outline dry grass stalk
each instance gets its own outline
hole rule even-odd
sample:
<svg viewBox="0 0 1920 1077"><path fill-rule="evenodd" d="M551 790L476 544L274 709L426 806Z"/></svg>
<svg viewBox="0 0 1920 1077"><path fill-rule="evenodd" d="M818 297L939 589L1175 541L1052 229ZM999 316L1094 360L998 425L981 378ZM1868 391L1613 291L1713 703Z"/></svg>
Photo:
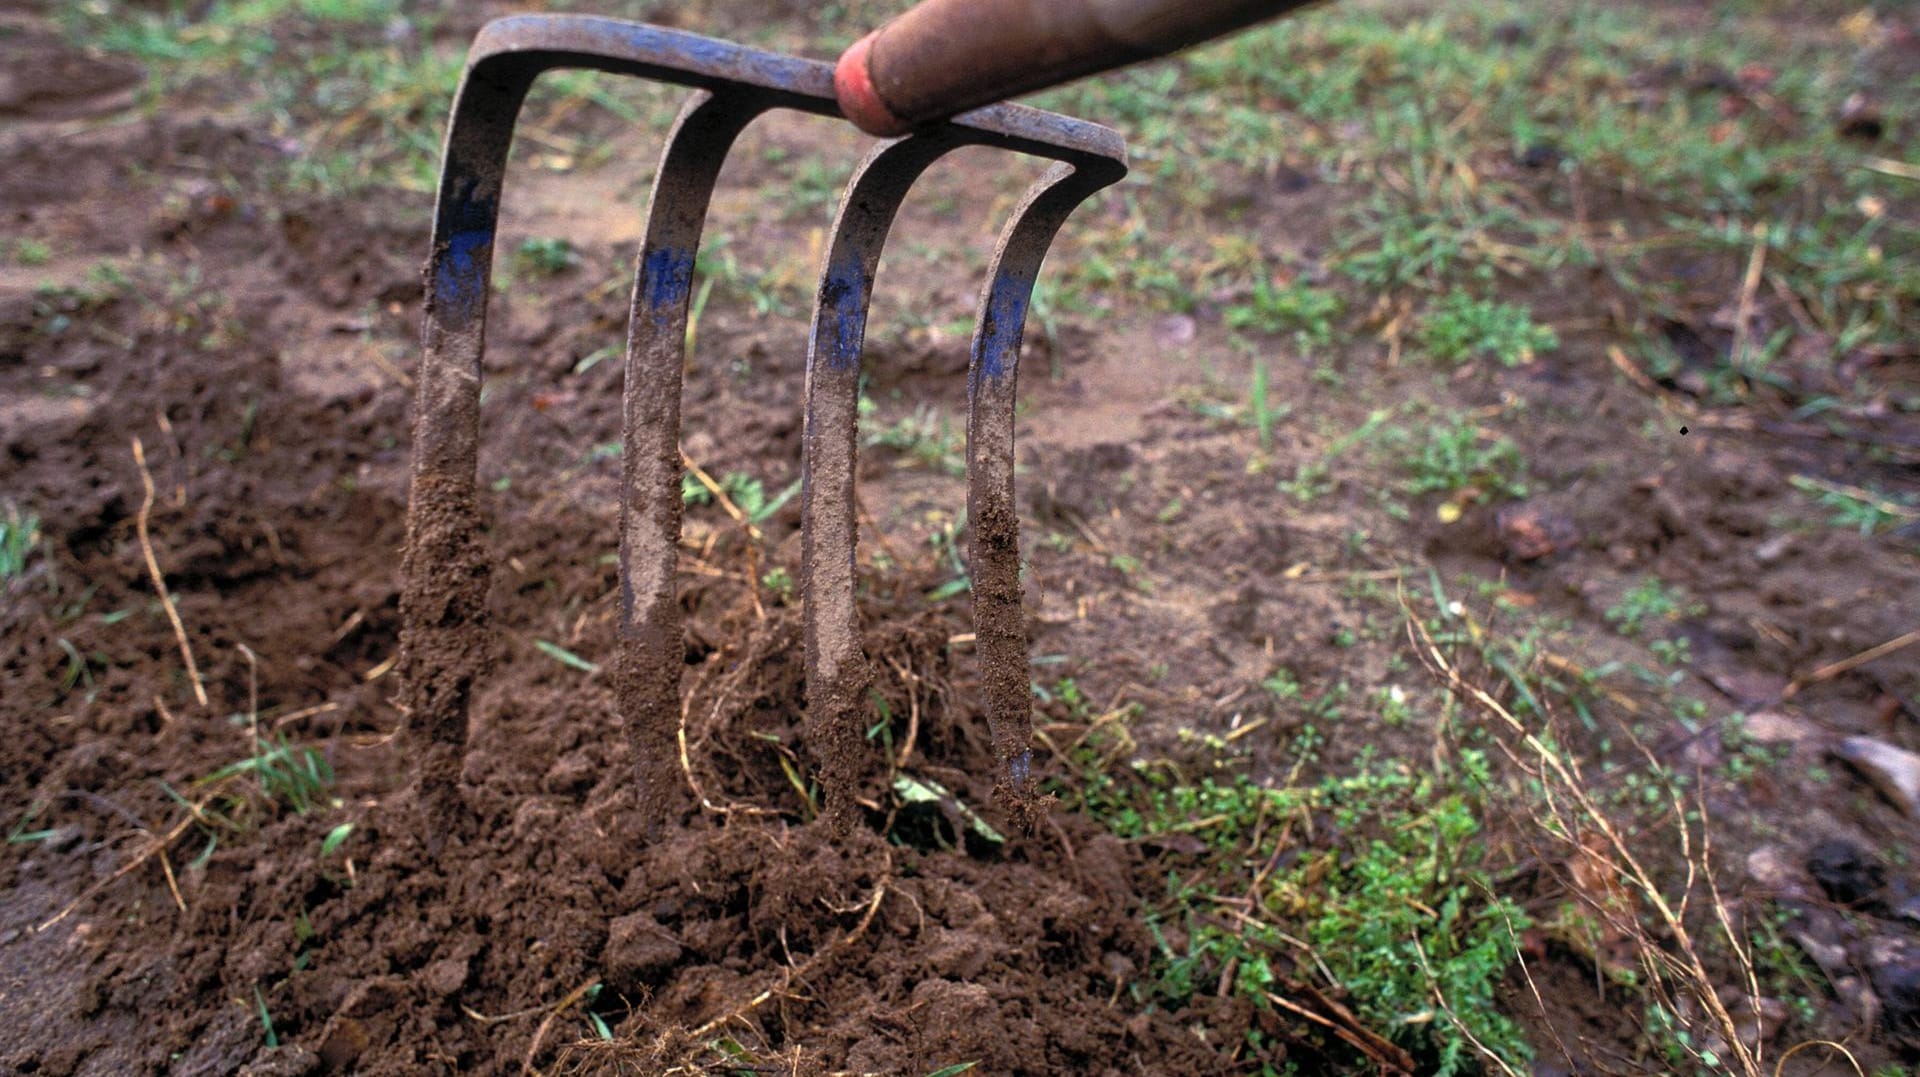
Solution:
<svg viewBox="0 0 1920 1077"><path fill-rule="evenodd" d="M137 436L132 439L132 450L143 484L143 499L136 517L136 533L151 578L177 641L197 701L203 709L210 703L181 618L167 587L155 555L150 538L149 522L156 495L154 480L147 465L142 440Z"/></svg>
<svg viewBox="0 0 1920 1077"><path fill-rule="evenodd" d="M1402 592L1400 599L1411 642L1419 659L1456 697L1496 722L1495 741L1503 755L1539 786L1540 799L1535 820L1542 830L1576 854L1599 858L1634 897L1642 915L1633 915L1616 900L1597 900L1574 889L1592 915L1633 944L1654 1000L1683 1025L1694 1011L1705 1014L1707 1037L1723 1042L1731 1058L1720 1061L1742 1077L1763 1077L1761 1045L1751 1029L1743 1030L1720 995L1687 917L1698 882L1704 878L1716 926L1725 936L1744 977L1758 995L1753 967L1706 860L1711 846L1687 821L1687 804L1677 790L1672 793L1672 811L1687 876L1678 903L1669 899L1628 837L1593 796L1577 759L1543 740L1497 698L1465 676L1433 638ZM1686 1045L1702 1064L1701 1047Z"/></svg>

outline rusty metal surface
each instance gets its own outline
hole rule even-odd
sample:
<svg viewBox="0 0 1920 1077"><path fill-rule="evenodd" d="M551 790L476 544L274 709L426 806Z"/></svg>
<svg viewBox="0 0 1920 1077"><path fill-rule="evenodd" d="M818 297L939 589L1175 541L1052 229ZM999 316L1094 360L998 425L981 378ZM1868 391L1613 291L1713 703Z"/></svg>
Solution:
<svg viewBox="0 0 1920 1077"><path fill-rule="evenodd" d="M1000 101L1138 61L1167 54L1302 6L1307 0L1005 0L922 0L849 51L864 68L860 77L870 89L875 110L898 124L887 129L862 122L866 130L907 130L987 102Z"/></svg>
<svg viewBox="0 0 1920 1077"><path fill-rule="evenodd" d="M495 20L476 38L450 120L436 207L416 403L405 575L401 673L421 805L436 836L463 830L467 819L458 785L471 691L486 666L489 565L475 486L486 315L498 208L515 121L529 86L549 69L587 68L684 85L695 91L667 139L637 263L625 370L620 548L620 653L614 676L644 815L654 827L683 808L676 747L683 644L674 582L681 517L679 441L681 376L694 261L717 171L740 130L775 107L838 117L829 64L764 52L679 31L588 16L535 15ZM957 146L982 145L1058 160L1018 209L995 256L974 342L969 502L998 523L974 534L975 577L1010 582L975 600L983 648L1020 667L1018 700L1007 685L987 686L1000 789L1012 805L1030 805L1025 633L1019 607L1017 524L1012 513L1013 368L1032 282L1051 237L1075 204L1125 174L1122 142L1106 128L1019 106L1001 105L967 114L915 137L879 146L856 173L836 222L817 302L808 359L804 554L810 725L830 789L846 790L860 744L865 675L853 605L855 408L865 317L878 255L900 201L926 165ZM836 793L828 815L846 822L846 796Z"/></svg>

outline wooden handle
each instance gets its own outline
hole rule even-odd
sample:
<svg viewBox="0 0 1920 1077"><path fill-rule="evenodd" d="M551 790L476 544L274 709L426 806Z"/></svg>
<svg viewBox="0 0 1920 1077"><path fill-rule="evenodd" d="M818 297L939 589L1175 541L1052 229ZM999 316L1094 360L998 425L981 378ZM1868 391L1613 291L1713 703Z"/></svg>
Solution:
<svg viewBox="0 0 1920 1077"><path fill-rule="evenodd" d="M974 108L1113 68L1167 54L1297 8L1310 0L925 0L850 47L836 66L835 84L842 111L863 130L891 137Z"/></svg>

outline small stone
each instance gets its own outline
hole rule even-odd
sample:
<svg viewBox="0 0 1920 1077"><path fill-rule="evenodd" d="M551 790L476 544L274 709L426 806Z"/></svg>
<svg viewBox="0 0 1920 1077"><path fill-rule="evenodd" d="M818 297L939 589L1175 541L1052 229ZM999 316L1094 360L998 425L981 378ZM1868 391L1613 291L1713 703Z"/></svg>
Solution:
<svg viewBox="0 0 1920 1077"><path fill-rule="evenodd" d="M647 912L638 912L612 920L603 960L610 981L625 990L659 978L678 961L682 953L680 942Z"/></svg>
<svg viewBox="0 0 1920 1077"><path fill-rule="evenodd" d="M44 841L43 847L51 853L68 853L85 839L85 830L77 824L68 824L53 829Z"/></svg>
<svg viewBox="0 0 1920 1077"><path fill-rule="evenodd" d="M1766 671L1736 668L1731 670L1703 669L1700 674L1742 708L1760 708L1779 701L1789 683L1786 678Z"/></svg>
<svg viewBox="0 0 1920 1077"><path fill-rule="evenodd" d="M1844 739L1834 750L1834 754L1867 777L1878 790L1909 816L1920 816L1920 756L1869 737L1854 736Z"/></svg>
<svg viewBox="0 0 1920 1077"><path fill-rule="evenodd" d="M1743 728L1744 735L1753 741L1762 744L1784 744L1797 745L1816 738L1820 732L1812 723L1796 715L1779 711L1760 711L1746 717Z"/></svg>
<svg viewBox="0 0 1920 1077"><path fill-rule="evenodd" d="M1920 895L1915 895L1907 898L1898 904L1894 910L1894 916L1916 924L1920 924Z"/></svg>
<svg viewBox="0 0 1920 1077"><path fill-rule="evenodd" d="M1754 550L1754 558L1761 566L1770 565L1779 561L1791 552L1794 542L1794 536L1790 533L1783 532L1759 544Z"/></svg>
<svg viewBox="0 0 1920 1077"><path fill-rule="evenodd" d="M1868 851L1851 842L1839 838L1818 843L1808 855L1807 870L1831 900L1843 905L1856 905L1877 893L1887 883L1884 866Z"/></svg>
<svg viewBox="0 0 1920 1077"><path fill-rule="evenodd" d="M1790 936L1801 949L1831 980L1846 975L1851 966L1844 943L1837 937L1839 929L1836 914L1827 913L1827 919L1812 922L1803 918L1799 926L1791 930Z"/></svg>
<svg viewBox="0 0 1920 1077"><path fill-rule="evenodd" d="M1560 164L1564 155L1558 145L1550 141L1543 141L1529 144L1520 150L1515 157L1516 163L1523 168L1534 170L1550 168Z"/></svg>
<svg viewBox="0 0 1920 1077"><path fill-rule="evenodd" d="M1873 988L1865 978L1855 975L1846 975L1831 979L1835 994L1854 1015L1860 1025L1869 1027L1878 1024L1882 1010L1880 1002Z"/></svg>

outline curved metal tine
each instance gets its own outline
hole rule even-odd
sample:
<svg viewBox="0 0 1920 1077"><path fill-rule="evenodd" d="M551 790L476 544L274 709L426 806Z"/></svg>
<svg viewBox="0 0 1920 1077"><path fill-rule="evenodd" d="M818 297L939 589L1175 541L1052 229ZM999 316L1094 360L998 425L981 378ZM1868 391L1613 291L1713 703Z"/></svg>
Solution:
<svg viewBox="0 0 1920 1077"><path fill-rule="evenodd" d="M803 610L808 734L821 767L827 796L826 817L837 830L850 825L868 679L855 608L855 558L857 535L855 504L857 400L865 326L878 257L900 203L925 167L961 142L950 129L886 144L869 154L850 181L835 223L815 307L806 365L803 455Z"/></svg>
<svg viewBox="0 0 1920 1077"><path fill-rule="evenodd" d="M995 796L1021 831L1030 832L1038 818L1039 805L1032 768L1032 703L1028 642L1020 576L1019 528L1015 497L1015 411L1019 352L1032 291L1043 259L1060 225L1087 197L1115 181L1119 175L1056 164L1029 189L1003 232L979 303L970 359L967 467L970 532L969 555L975 628L996 771Z"/></svg>
<svg viewBox="0 0 1920 1077"><path fill-rule="evenodd" d="M689 299L695 260L716 177L739 131L769 107L769 102L701 91L685 105L669 136L653 186L646 232L637 262L627 346L623 406L623 491L620 512L620 645L615 688L637 779L637 800L649 838L680 806L676 737L681 714L680 683L685 662L681 615L675 592L678 546L682 523L681 404Z"/></svg>
<svg viewBox="0 0 1920 1077"><path fill-rule="evenodd" d="M444 152L428 268L423 353L417 376L406 550L403 563L401 683L409 733L418 753L415 788L433 847L467 824L458 785L466 742L469 695L485 663L487 593L491 570L480 538L484 527L475 493L482 357L498 203L515 119L539 66L504 63L480 78L471 69L457 93Z"/></svg>

